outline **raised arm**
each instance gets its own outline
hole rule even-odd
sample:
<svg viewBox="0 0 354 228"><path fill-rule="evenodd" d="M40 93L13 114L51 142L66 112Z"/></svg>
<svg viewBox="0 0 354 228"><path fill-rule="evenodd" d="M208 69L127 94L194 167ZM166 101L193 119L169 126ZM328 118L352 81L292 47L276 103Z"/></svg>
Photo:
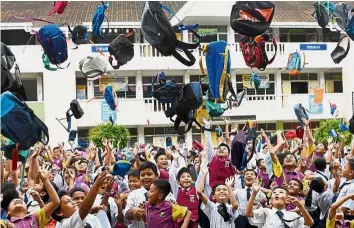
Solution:
<svg viewBox="0 0 354 228"><path fill-rule="evenodd" d="M203 189L204 191L204 186L207 174L208 174L208 168L203 168L200 175L201 175L201 178L198 186L197 191L199 197L202 201L204 205L206 205L208 201L208 197L204 194Z"/></svg>
<svg viewBox="0 0 354 228"><path fill-rule="evenodd" d="M235 212L238 208L238 203L235 197L235 194L233 193L232 186L235 180L234 176L231 177L226 179L225 182L226 185L230 196L230 199L232 207L233 212Z"/></svg>
<svg viewBox="0 0 354 228"><path fill-rule="evenodd" d="M336 214L337 209L344 203L348 200L354 200L354 194L350 194L348 195L347 195L341 198L336 200L336 202L334 202L331 206L329 210L328 219L330 220L334 218Z"/></svg>
<svg viewBox="0 0 354 228"><path fill-rule="evenodd" d="M43 182L44 188L45 188L50 199L50 202L43 207L43 208L46 213L47 217L49 217L59 205L60 204L60 200L57 193L55 189L52 185L49 180L50 168L50 166L45 167L43 164L43 166L39 172L39 176L42 182Z"/></svg>
<svg viewBox="0 0 354 228"><path fill-rule="evenodd" d="M227 145L230 146L231 146L230 136L229 131L229 124L230 118L228 117L223 117L223 118L225 125L225 140Z"/></svg>

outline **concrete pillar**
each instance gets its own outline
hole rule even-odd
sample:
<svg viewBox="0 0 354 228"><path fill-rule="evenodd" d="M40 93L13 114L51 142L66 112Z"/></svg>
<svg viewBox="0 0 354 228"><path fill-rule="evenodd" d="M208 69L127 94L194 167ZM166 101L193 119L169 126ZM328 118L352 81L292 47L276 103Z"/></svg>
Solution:
<svg viewBox="0 0 354 228"><path fill-rule="evenodd" d="M343 115L342 116L348 120L351 118L354 112L354 79L353 75L354 67L353 65L354 61L354 49L351 49L348 54L346 58L343 61L342 75L344 100L343 104L347 104L343 107L340 107L339 110L341 110ZM351 46L354 46L354 42L350 40L351 44Z"/></svg>
<svg viewBox="0 0 354 228"><path fill-rule="evenodd" d="M138 134L138 138L137 136L139 144L141 143L145 143L144 130L144 126L140 125L139 125L137 129Z"/></svg>
<svg viewBox="0 0 354 228"><path fill-rule="evenodd" d="M322 28L317 28L316 31L316 41L319 42L323 42L323 35Z"/></svg>
<svg viewBox="0 0 354 228"><path fill-rule="evenodd" d="M191 148L193 140L192 135L192 128L190 131L185 134L185 142L187 147L190 148Z"/></svg>
<svg viewBox="0 0 354 228"><path fill-rule="evenodd" d="M183 30L182 33L182 41L188 43L189 43L188 30Z"/></svg>
<svg viewBox="0 0 354 228"><path fill-rule="evenodd" d="M135 31L135 40L134 38L135 43L141 43L141 39L140 41L141 35L141 29L140 28L136 28Z"/></svg>
<svg viewBox="0 0 354 228"><path fill-rule="evenodd" d="M320 71L319 73L318 71L318 78L319 84L319 88L325 88L325 80L324 71Z"/></svg>
<svg viewBox="0 0 354 228"><path fill-rule="evenodd" d="M88 80L87 81L87 98L88 100L94 97L94 81Z"/></svg>
<svg viewBox="0 0 354 228"><path fill-rule="evenodd" d="M137 71L136 78L136 99L142 99L143 97L143 92L142 77L142 73L141 71Z"/></svg>
<svg viewBox="0 0 354 228"><path fill-rule="evenodd" d="M276 106L277 108L281 108L282 106L282 88L281 75L281 71L277 71L275 74L275 92Z"/></svg>
<svg viewBox="0 0 354 228"><path fill-rule="evenodd" d="M279 28L271 28L272 30L272 37L275 38L277 37L276 41L279 42L280 42L280 38L279 35L280 37L280 32Z"/></svg>
<svg viewBox="0 0 354 228"><path fill-rule="evenodd" d="M237 92L235 93L239 92L241 91L236 91L237 86L236 85L236 71L234 70L235 71L231 71L231 76L230 74L232 85L233 87L235 92Z"/></svg>
<svg viewBox="0 0 354 228"><path fill-rule="evenodd" d="M43 81L42 74L38 74L37 77L37 101L43 101Z"/></svg>
<svg viewBox="0 0 354 228"><path fill-rule="evenodd" d="M234 35L235 33L230 24L227 25L228 42L230 44L234 44L235 42L235 35Z"/></svg>
<svg viewBox="0 0 354 228"><path fill-rule="evenodd" d="M184 74L184 83L186 84L190 82L190 70L186 70Z"/></svg>

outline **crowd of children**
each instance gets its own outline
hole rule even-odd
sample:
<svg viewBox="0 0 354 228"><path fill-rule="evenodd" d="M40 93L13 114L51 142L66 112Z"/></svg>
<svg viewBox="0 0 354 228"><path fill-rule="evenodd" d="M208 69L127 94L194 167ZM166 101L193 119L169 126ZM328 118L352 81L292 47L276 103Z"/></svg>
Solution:
<svg viewBox="0 0 354 228"><path fill-rule="evenodd" d="M13 170L11 162L1 155L1 227L77 228L82 227L101 228L141 228L145 227L158 228L246 228L250 227L277 228L300 228L305 227L354 228L354 146L344 145L344 140L335 141L331 138L325 144L316 142L309 127L309 121L303 118L304 136L291 149L283 134L279 131L272 137L268 137L262 129L256 143L247 142L245 150L249 161L245 169L239 170L233 165L231 153L233 134L242 131L234 126L229 130L229 121L224 119L226 126L223 142L214 149L211 131L205 131L205 144L203 150L186 149L184 144L163 148L146 145L142 150L138 145L123 152L114 149L110 140L103 140L104 150L100 160L97 148L91 144L87 149L77 148L65 150L63 144L54 147L44 146L39 144L33 147L25 165ZM127 160L132 165L130 171L124 176L112 175L111 167L119 159ZM210 128L211 122L201 119L206 128ZM256 153L250 153L257 144ZM22 168L26 174L22 177Z"/></svg>

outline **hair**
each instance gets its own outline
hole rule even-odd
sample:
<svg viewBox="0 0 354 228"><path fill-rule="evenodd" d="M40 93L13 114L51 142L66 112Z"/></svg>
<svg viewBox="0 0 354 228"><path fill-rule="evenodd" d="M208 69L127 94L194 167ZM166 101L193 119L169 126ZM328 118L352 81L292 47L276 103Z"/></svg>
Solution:
<svg viewBox="0 0 354 228"><path fill-rule="evenodd" d="M221 183L217 183L217 184L213 186L212 190L211 195L215 195L215 192L217 187L222 185L226 186L225 183L219 182Z"/></svg>
<svg viewBox="0 0 354 228"><path fill-rule="evenodd" d="M187 173L191 175L191 174L188 168L186 167L184 167L180 169L177 175L177 181L179 181L181 177L184 173Z"/></svg>
<svg viewBox="0 0 354 228"><path fill-rule="evenodd" d="M78 172L75 166L71 165L70 165L65 168L67 169L73 169L75 171L75 175L79 174L78 173Z"/></svg>
<svg viewBox="0 0 354 228"><path fill-rule="evenodd" d="M351 170L354 170L354 157L353 157L349 159L348 160L349 166Z"/></svg>
<svg viewBox="0 0 354 228"><path fill-rule="evenodd" d="M322 157L318 157L320 158L316 158L314 161L315 168L318 170L323 171L326 169L326 159Z"/></svg>
<svg viewBox="0 0 354 228"><path fill-rule="evenodd" d="M84 158L80 158L82 159L79 159L79 164L84 163L88 164L88 160Z"/></svg>
<svg viewBox="0 0 354 228"><path fill-rule="evenodd" d="M272 193L277 189L281 189L285 191L286 192L288 191L284 188L280 186L275 187L272 191Z"/></svg>
<svg viewBox="0 0 354 228"><path fill-rule="evenodd" d="M159 192L163 194L163 199L165 199L166 198L169 193L170 195L171 190L171 186L169 182L165 180L158 179L154 181L153 184L158 188Z"/></svg>
<svg viewBox="0 0 354 228"><path fill-rule="evenodd" d="M86 194L85 190L80 187L75 187L69 191L69 196L72 197L73 197L74 193L77 192L83 192L86 196Z"/></svg>
<svg viewBox="0 0 354 228"><path fill-rule="evenodd" d="M142 171L146 169L151 169L157 177L158 175L157 166L153 163L149 161L145 161L147 162L142 163L139 168L139 177L141 173L141 171Z"/></svg>
<svg viewBox="0 0 354 228"><path fill-rule="evenodd" d="M57 222L61 222L62 219L64 219L64 217L58 215L60 212L61 208L60 207L60 203L59 205L54 211L51 215L53 219L57 221ZM61 198L64 196L69 196L67 192L62 190L61 189L58 193L58 196L61 201Z"/></svg>
<svg viewBox="0 0 354 228"><path fill-rule="evenodd" d="M14 199L20 198L19 192L16 190L16 186L14 183L8 182L6 182L1 184L1 192L3 196L3 199L1 203L1 208L5 210L7 210L9 205L10 205L11 201Z"/></svg>
<svg viewBox="0 0 354 228"><path fill-rule="evenodd" d="M243 172L245 173L248 172L252 172L256 175L254 176L257 176L257 172L253 169L247 169Z"/></svg>
<svg viewBox="0 0 354 228"><path fill-rule="evenodd" d="M299 184L300 190L303 190L303 186L302 182L298 179L296 178L294 178L289 181L295 181Z"/></svg>
<svg viewBox="0 0 354 228"><path fill-rule="evenodd" d="M264 159L262 157L260 160L259 158L256 162L256 166L259 167L261 163Z"/></svg>
<svg viewBox="0 0 354 228"><path fill-rule="evenodd" d="M317 177L313 179L310 184L310 188L314 191L318 193L322 193L325 189L324 190L325 186L324 180L320 177Z"/></svg>
<svg viewBox="0 0 354 228"><path fill-rule="evenodd" d="M71 166L77 162L78 161L80 161L76 158L72 158L70 163L70 167Z"/></svg>
<svg viewBox="0 0 354 228"><path fill-rule="evenodd" d="M137 170L133 170L129 172L128 175L128 179L131 177L135 177L139 179L140 178L139 173Z"/></svg>
<svg viewBox="0 0 354 228"><path fill-rule="evenodd" d="M332 161L329 165L329 172L331 172L333 170L334 162Z"/></svg>
<svg viewBox="0 0 354 228"><path fill-rule="evenodd" d="M159 151L159 153L158 151L154 158L157 163L158 158L161 156L166 155L165 152L163 152Z"/></svg>
<svg viewBox="0 0 354 228"><path fill-rule="evenodd" d="M220 148L222 146L226 147L229 153L230 153L230 148L226 143L223 143L219 144L218 148Z"/></svg>
<svg viewBox="0 0 354 228"><path fill-rule="evenodd" d="M47 193L42 197L41 197L44 203L48 203L50 200L50 198L47 190L44 186L42 192L43 192ZM51 185L52 185L56 192L58 192L59 189L56 184L52 181L50 181Z"/></svg>

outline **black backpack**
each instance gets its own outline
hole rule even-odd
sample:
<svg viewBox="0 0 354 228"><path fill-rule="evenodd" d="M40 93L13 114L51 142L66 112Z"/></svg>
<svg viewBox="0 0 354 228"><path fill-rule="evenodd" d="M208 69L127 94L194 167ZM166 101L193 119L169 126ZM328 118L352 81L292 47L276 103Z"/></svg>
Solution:
<svg viewBox="0 0 354 228"><path fill-rule="evenodd" d="M152 82L152 90L151 95L160 102L164 104L167 103L173 103L177 101L180 97L182 93L182 89L174 80L170 80L166 81L166 77L164 72L161 72L155 76ZM155 85L155 82L159 83Z"/></svg>
<svg viewBox="0 0 354 228"><path fill-rule="evenodd" d="M353 115L349 122L349 130L353 135L354 133L354 113Z"/></svg>
<svg viewBox="0 0 354 228"><path fill-rule="evenodd" d="M157 1L146 1L142 14L141 19L141 29L145 39L164 56L169 56L173 55L176 59L182 63L187 66L193 66L196 60L194 56L187 50L199 48L200 40L200 36L194 31L187 27L185 27L197 37L198 41L197 43L191 44L185 43L178 40L171 24L169 20L163 11L161 3ZM183 51L189 60L182 57L180 53L178 53L176 49Z"/></svg>
<svg viewBox="0 0 354 228"><path fill-rule="evenodd" d="M233 30L238 34L247 36L251 37L255 37L262 34L269 28L273 18L275 10L275 5L268 1L237 1L232 8L230 19L230 23Z"/></svg>
<svg viewBox="0 0 354 228"><path fill-rule="evenodd" d="M195 119L196 110L202 105L203 99L202 91L201 86L199 82L190 82L183 87L183 92L181 98L177 101L168 109L165 112L166 117L170 118L171 121L174 122L174 133L178 133L177 131L179 126L182 121L189 126L184 133L178 135L182 135L188 132L192 127L193 121L202 129L204 129ZM177 116L175 120L171 118L176 115Z"/></svg>
<svg viewBox="0 0 354 228"><path fill-rule="evenodd" d="M134 46L125 35L120 35L114 39L110 44L108 47L108 50L111 56L109 58L109 62L113 68L114 69L118 69L123 65L130 61L134 56ZM113 59L112 57L113 55L117 62L116 66L113 65Z"/></svg>
<svg viewBox="0 0 354 228"><path fill-rule="evenodd" d="M68 24L68 29L69 31L72 35L72 42L77 45L83 44L87 44L89 42L88 37L88 28L85 26L81 25L75 26L73 30L71 29L69 25Z"/></svg>
<svg viewBox="0 0 354 228"><path fill-rule="evenodd" d="M324 28L328 25L330 18L331 14L329 10L328 9L330 8L330 4L334 5L333 4L333 3L317 1L313 4L313 6L315 9L312 15L317 21L319 26L323 28Z"/></svg>
<svg viewBox="0 0 354 228"><path fill-rule="evenodd" d="M16 59L14 55L11 51L5 44L1 42L1 92L4 92L12 88L18 88L22 86L22 83L20 77L20 70L16 62ZM13 67L15 64L15 74L13 75L10 71Z"/></svg>
<svg viewBox="0 0 354 228"><path fill-rule="evenodd" d="M76 120L77 119L80 119L84 114L84 112L79 103L75 98L70 104L70 108L68 109L66 113L66 117L60 119L56 118L59 123L68 131L66 132L71 132L71 117L74 116ZM67 121L67 127L60 121L66 119Z"/></svg>

